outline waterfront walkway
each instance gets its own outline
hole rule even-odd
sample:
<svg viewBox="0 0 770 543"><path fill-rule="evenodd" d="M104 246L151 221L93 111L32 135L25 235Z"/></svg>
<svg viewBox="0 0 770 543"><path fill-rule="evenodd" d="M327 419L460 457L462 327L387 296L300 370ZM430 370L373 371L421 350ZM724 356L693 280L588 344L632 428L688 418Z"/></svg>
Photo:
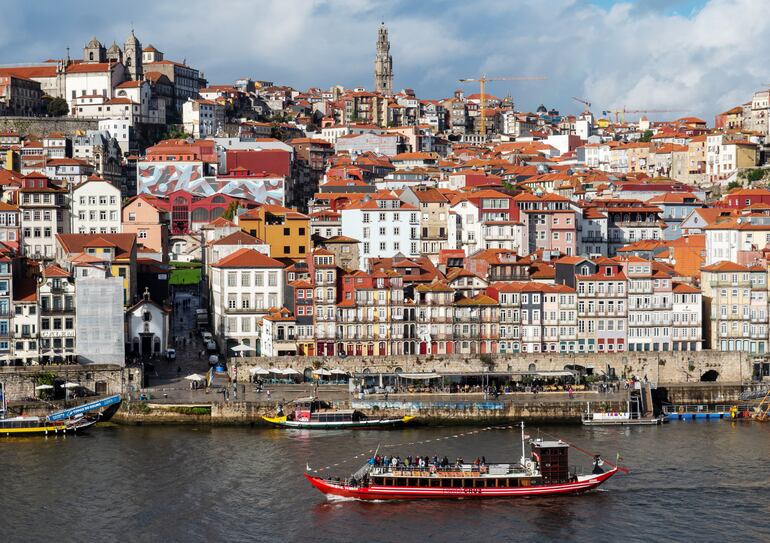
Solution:
<svg viewBox="0 0 770 543"><path fill-rule="evenodd" d="M228 387L229 393L229 401L235 401L285 403L298 398L316 395L324 401L337 402L362 399L360 395L350 393L347 385L321 385L317 387L310 383L292 385L270 385L265 387L262 392L258 392L254 384L238 384L236 398L233 394L232 387ZM493 395L478 393L422 393L388 394L388 400L395 401L430 402L476 402L495 401L508 403L555 402L562 402L569 399L568 392L546 392L534 394L523 392L501 394L495 399ZM224 387L214 387L207 389L190 390L189 382L180 378L165 381L147 389L151 401L155 403L183 403L198 404L224 401L222 391ZM606 401L615 402L627 400L627 391L614 392L605 394L592 391L574 393L573 402ZM385 400L384 394L366 394L363 398L367 400Z"/></svg>

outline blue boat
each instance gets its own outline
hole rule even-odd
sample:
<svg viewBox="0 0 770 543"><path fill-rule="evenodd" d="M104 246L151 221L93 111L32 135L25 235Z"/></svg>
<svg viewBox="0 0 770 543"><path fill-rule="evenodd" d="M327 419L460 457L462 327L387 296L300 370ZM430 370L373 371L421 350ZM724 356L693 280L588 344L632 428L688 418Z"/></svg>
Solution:
<svg viewBox="0 0 770 543"><path fill-rule="evenodd" d="M663 414L666 421L703 420L719 420L723 419L732 420L743 418L748 409L744 406L736 404L715 405L701 404L665 404L663 407Z"/></svg>

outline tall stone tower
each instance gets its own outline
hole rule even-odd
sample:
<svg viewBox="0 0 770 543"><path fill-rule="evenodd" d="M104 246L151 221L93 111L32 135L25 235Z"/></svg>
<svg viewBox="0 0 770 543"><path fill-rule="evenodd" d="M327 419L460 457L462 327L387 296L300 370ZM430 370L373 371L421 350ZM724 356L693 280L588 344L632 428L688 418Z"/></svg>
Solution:
<svg viewBox="0 0 770 543"><path fill-rule="evenodd" d="M392 58L390 54L390 45L388 37L388 31L383 21L378 32L378 37L376 47L376 54L374 66L375 77L374 80L374 91L388 95L392 94L393 73L392 62Z"/></svg>
<svg viewBox="0 0 770 543"><path fill-rule="evenodd" d="M125 42L123 54L124 58L124 64L129 74L131 80L137 81L142 79L143 75L142 56L142 48L141 44L135 35L132 28L130 35Z"/></svg>

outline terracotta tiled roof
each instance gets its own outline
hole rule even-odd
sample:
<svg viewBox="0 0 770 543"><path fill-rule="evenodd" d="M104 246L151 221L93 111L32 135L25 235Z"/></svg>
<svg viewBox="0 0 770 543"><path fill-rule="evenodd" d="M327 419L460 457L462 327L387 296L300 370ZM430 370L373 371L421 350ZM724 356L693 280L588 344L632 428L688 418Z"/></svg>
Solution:
<svg viewBox="0 0 770 543"><path fill-rule="evenodd" d="M210 245L214 246L227 245L254 245L264 243L256 237L239 230L217 240L211 242Z"/></svg>
<svg viewBox="0 0 770 543"><path fill-rule="evenodd" d="M120 233L116 234L57 234L57 239L64 250L68 253L82 253L86 247L112 247L116 248L115 257L117 259L129 258L133 249L136 244L136 234L130 233Z"/></svg>
<svg viewBox="0 0 770 543"><path fill-rule="evenodd" d="M43 277L68 277L71 275L67 271L56 265L50 265L43 270Z"/></svg>
<svg viewBox="0 0 770 543"><path fill-rule="evenodd" d="M256 251L252 249L243 248L236 251L232 254L223 258L217 262L213 264L213 267L220 268L282 268L285 266L281 262Z"/></svg>

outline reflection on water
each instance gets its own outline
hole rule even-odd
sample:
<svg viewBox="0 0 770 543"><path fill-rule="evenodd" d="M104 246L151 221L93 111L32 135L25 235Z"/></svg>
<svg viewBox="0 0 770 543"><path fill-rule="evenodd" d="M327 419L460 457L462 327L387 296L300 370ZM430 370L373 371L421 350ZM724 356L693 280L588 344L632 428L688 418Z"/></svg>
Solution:
<svg viewBox="0 0 770 543"><path fill-rule="evenodd" d="M632 473L613 477L600 491L581 496L518 499L369 503L353 501L329 502L302 477L307 462L315 468L339 463L331 473L347 477L365 461L349 461L352 456L379 447L387 453L473 458L483 455L490 461L516 461L520 454L519 430L476 432L461 438L442 438L475 431L479 428L411 428L393 432L361 431L310 432L274 429L162 427L98 427L81 436L0 439L2 488L0 492L3 541L102 541L110 537L122 541L377 541L402 543L436 541L768 541L770 502L770 425L717 421L701 423L677 422L660 427L628 428L547 427L547 431L613 460L619 451ZM571 463L589 467L589 459L572 451ZM58 522L40 522L41 518L56 518ZM388 446L395 443L403 444L396 450Z"/></svg>

